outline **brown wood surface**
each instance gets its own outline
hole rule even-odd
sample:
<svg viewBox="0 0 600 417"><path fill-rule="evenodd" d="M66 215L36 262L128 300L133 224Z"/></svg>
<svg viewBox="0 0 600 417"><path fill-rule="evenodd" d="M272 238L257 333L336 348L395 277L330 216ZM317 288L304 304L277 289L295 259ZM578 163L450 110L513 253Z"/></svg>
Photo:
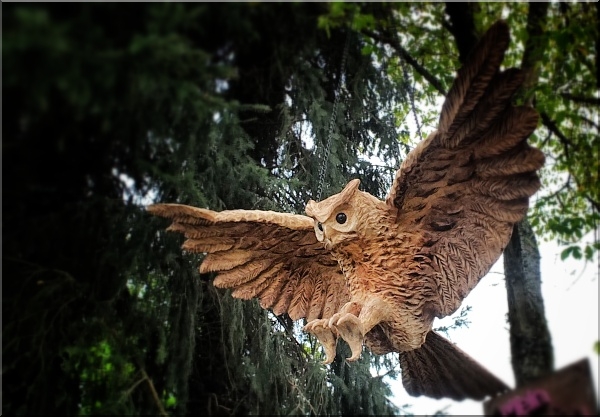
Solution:
<svg viewBox="0 0 600 417"><path fill-rule="evenodd" d="M215 286L232 289L232 296L245 299L257 298L263 308L271 309L276 315L287 314L294 320L307 319L305 330L316 335L324 346L328 364L334 359L337 340L342 339L351 346L353 360L359 359L364 344L376 354L400 352L404 386L410 394L460 399L484 397L507 389L505 385L450 342L431 332L433 320L452 314L499 257L509 241L513 227L526 213L530 197L541 186L537 173L544 162L544 154L528 145L527 139L537 126L538 113L529 106L512 106L512 97L524 80L519 69L500 69L510 38L507 23L498 22L489 29L458 73L442 107L438 128L408 154L398 171L385 202L359 189L359 179L353 180L339 193L319 202L309 201L306 207L307 216L263 211L232 210L220 212L174 204L157 204L147 208L151 213L171 219L173 223L169 229L185 235L184 250L207 254L200 267L201 273L216 272Z"/></svg>

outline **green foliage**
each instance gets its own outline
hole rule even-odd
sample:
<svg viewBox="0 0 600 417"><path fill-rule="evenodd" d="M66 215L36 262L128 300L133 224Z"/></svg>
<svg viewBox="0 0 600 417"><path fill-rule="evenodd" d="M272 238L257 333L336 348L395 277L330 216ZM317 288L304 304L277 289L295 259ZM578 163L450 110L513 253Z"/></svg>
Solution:
<svg viewBox="0 0 600 417"><path fill-rule="evenodd" d="M365 353L358 364L350 366L338 358L329 369L319 364L321 348L286 317L275 317L252 302L242 302L214 289L196 270L201 258L181 253L179 237L164 232L164 221L147 216L142 206L153 200L190 204L217 210L239 208L301 212L320 184L319 169L325 163L324 196L336 192L351 178L361 178L363 189L384 198L400 160L415 142L411 125L415 110L424 136L435 128L440 92L393 51L366 33L394 29L408 52L447 89L459 64L453 41L444 27L443 4L388 3L190 4L134 4L6 5L3 10L3 95L6 104L3 131L4 186L3 251L3 380L4 409L10 414L299 414L404 414L388 401L390 393L379 370L394 378L397 364L392 356L374 357ZM598 179L597 106L580 98L592 90L594 79L591 44L596 28L590 5L553 5L548 36L549 47L535 92L538 107L550 119L534 138L550 158L543 183L558 190L538 198L531 213L535 229L567 244L563 257L591 259L600 247L579 241L598 224ZM524 44L526 5L482 4L476 10L479 31L505 12L519 46ZM518 46L507 55L517 65L521 52ZM339 98L335 123L329 127L336 94ZM345 42L349 45L345 67L341 67ZM330 156L325 159L325 148L330 140Z"/></svg>
<svg viewBox="0 0 600 417"><path fill-rule="evenodd" d="M65 348L63 367L64 371L71 374L72 378L78 378L83 387L100 386L105 390L116 388L125 391L128 381L134 376L135 366L130 362L124 360L123 356L114 353L109 343L105 340L86 348L81 345L75 345ZM109 414L121 411L117 404L112 403L93 395L88 397L85 389L82 393L80 415L101 414Z"/></svg>
<svg viewBox="0 0 600 417"><path fill-rule="evenodd" d="M345 400L344 413L373 412L395 413L385 383L372 380L368 358L363 366L348 368L343 379L317 362L321 350L283 317L277 319L253 303L242 302L216 290L197 274L198 257L181 254L179 237L165 233L163 221L145 215L142 205L154 199L213 208L255 208L299 211L318 184L315 168L320 164L334 95L339 85L340 52L347 33L332 27L329 37L316 26L322 8L295 4L270 5L134 4L14 5L4 7L3 56L5 75L2 94L11 105L5 117L3 148L6 174L14 179L3 197L12 204L4 211L4 409L11 414L101 414L124 415L159 414L340 414ZM362 54L362 38L353 32L337 124L333 130L327 192L339 189L350 176L364 176L364 186L381 195L392 174L382 173L357 157L358 150L375 153L379 142L388 144L383 157L396 158L394 119L378 113L379 102L388 103L397 92L384 70ZM308 146L302 127L314 132L314 146ZM347 402L360 396L361 404Z"/></svg>
<svg viewBox="0 0 600 417"><path fill-rule="evenodd" d="M434 328L435 331L446 334L448 336L450 331L462 327L468 327L471 322L468 318L468 313L472 310L471 306L467 305L462 307L459 313L452 316L453 322L449 325L445 325Z"/></svg>
<svg viewBox="0 0 600 417"><path fill-rule="evenodd" d="M535 139L547 156L547 167L544 178L544 186L546 190L535 203L532 213L535 231L550 239L556 239L561 243L568 246L562 253L561 258L572 256L576 259L592 260L599 248L599 242L586 240L584 237L600 226L600 193L598 173L600 169L600 137L598 129L598 100L591 92L596 91L599 82L595 68L593 43L598 36L598 24L595 9L590 3L552 5L549 10L549 23L546 29L548 46L540 70L540 81L536 89L536 106L542 114L542 127L536 132Z"/></svg>
<svg viewBox="0 0 600 417"><path fill-rule="evenodd" d="M588 237L600 224L600 192L598 173L600 169L600 135L598 131L598 99L592 93L599 87L596 53L594 48L598 35L597 8L589 3L554 3L549 6L544 36L539 40L542 56L536 68L540 77L532 91L523 92L525 97L534 96L536 109L542 114L540 125L530 140L546 154L546 166L542 171L542 189L532 201L529 219L537 234L546 239L553 239L566 246L563 252L563 260L570 255L578 259L592 260L598 254L599 242ZM398 28L397 35L406 51L421 65L447 90L459 65L454 40L447 30L446 6L441 3L420 4L398 3L377 14L377 30L389 33L386 28ZM472 3L476 30L481 34L496 20L505 18L511 29L511 44L505 58L505 67L521 66L526 42L528 37L527 24L529 5L525 3ZM424 136L435 129L441 94L413 67L408 81L414 83L417 118L422 121ZM411 118L412 107L408 99L394 108L398 123L402 126ZM399 65L389 73L395 82L402 85L407 83L407 78ZM412 146L416 137L412 126L412 135L401 134L400 140ZM378 43L372 39L365 48L365 53L373 53Z"/></svg>

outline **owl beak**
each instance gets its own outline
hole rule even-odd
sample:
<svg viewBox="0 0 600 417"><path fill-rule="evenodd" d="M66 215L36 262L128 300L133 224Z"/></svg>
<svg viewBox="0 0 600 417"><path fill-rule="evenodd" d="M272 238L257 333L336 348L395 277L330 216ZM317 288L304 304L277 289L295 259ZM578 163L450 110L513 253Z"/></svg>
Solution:
<svg viewBox="0 0 600 417"><path fill-rule="evenodd" d="M327 239L327 226L321 224L321 239L317 239L320 240L322 242L327 250L330 250L332 247L333 246L331 241L328 237Z"/></svg>

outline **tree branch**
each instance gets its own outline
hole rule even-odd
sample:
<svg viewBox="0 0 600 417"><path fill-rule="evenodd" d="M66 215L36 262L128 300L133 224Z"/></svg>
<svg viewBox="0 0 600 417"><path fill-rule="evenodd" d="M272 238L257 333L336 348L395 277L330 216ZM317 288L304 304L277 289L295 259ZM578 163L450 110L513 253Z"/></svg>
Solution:
<svg viewBox="0 0 600 417"><path fill-rule="evenodd" d="M597 201L596 201L591 197L587 195L584 195L584 197L592 206L596 211L600 212L600 203Z"/></svg>
<svg viewBox="0 0 600 417"><path fill-rule="evenodd" d="M310 357L306 351L304 349L302 345L296 338L294 334L292 329L288 326L288 324L284 318L284 317L273 314L273 315L284 329L285 333L287 334L289 338L295 342L299 352L305 357L308 358Z"/></svg>
<svg viewBox="0 0 600 417"><path fill-rule="evenodd" d="M584 116L579 116L580 118L590 126L591 126L597 129L597 130L600 129L600 126L595 122Z"/></svg>
<svg viewBox="0 0 600 417"><path fill-rule="evenodd" d="M556 136L557 136L564 147L565 153L566 158L569 159L569 147L572 146L572 142L562 133L554 121L549 117L547 113L543 112L541 113L542 123Z"/></svg>
<svg viewBox="0 0 600 417"><path fill-rule="evenodd" d="M581 193L582 197L590 203L595 211L600 211L600 202L596 200L587 194L588 193L584 191ZM586 188L588 187L582 186L575 175L573 175L573 179L575 183L576 188L578 191Z"/></svg>
<svg viewBox="0 0 600 417"><path fill-rule="evenodd" d="M454 36L459 53L459 59L461 63L465 62L474 46L476 45L478 39L475 26L473 15L474 10L480 6L475 3L446 2L445 11L450 20L442 23L450 32Z"/></svg>
<svg viewBox="0 0 600 417"><path fill-rule="evenodd" d="M402 46L397 38L386 34L382 34L369 30L363 30L363 34L364 34L382 43L388 44L391 47L397 52L399 56L415 69L417 73L421 75L439 92L443 95L446 95L447 93L440 81L434 76L424 67L415 60Z"/></svg>
<svg viewBox="0 0 600 417"><path fill-rule="evenodd" d="M138 385L142 383L146 380L146 376L142 376L142 378L137 381L129 388L124 392L123 397L129 397Z"/></svg>
<svg viewBox="0 0 600 417"><path fill-rule="evenodd" d="M592 97L588 97L573 95L569 93L560 93L561 96L566 99L573 101L577 103L588 104L596 106L600 106L600 98Z"/></svg>
<svg viewBox="0 0 600 417"><path fill-rule="evenodd" d="M570 188L571 177L572 179L571 174L568 174L567 180L564 183L560 188L551 194L540 198L542 200L550 200L556 197L566 189Z"/></svg>
<svg viewBox="0 0 600 417"><path fill-rule="evenodd" d="M161 416L169 417L168 416L168 414L164 408L152 381L149 377L145 370L142 367L141 371L142 375L146 380L148 383L150 391L159 411Z"/></svg>
<svg viewBox="0 0 600 417"><path fill-rule="evenodd" d="M544 29L548 7L548 3L530 3L526 28L527 32L527 37L524 51L521 62L521 69L524 73L525 77L524 81L520 90L520 95L524 96L526 105L534 106L535 98L531 91L539 78L540 64L543 58L543 53L547 46L547 40L544 33Z"/></svg>
<svg viewBox="0 0 600 417"><path fill-rule="evenodd" d="M543 124L549 129L549 131L559 138L559 140L563 146L565 155L568 160L570 156L569 153L570 147L574 146L571 140L562 133L557 125L544 111L541 115ZM584 194L583 196L596 210L600 211L600 203L588 195ZM577 186L579 185L575 176L573 178Z"/></svg>

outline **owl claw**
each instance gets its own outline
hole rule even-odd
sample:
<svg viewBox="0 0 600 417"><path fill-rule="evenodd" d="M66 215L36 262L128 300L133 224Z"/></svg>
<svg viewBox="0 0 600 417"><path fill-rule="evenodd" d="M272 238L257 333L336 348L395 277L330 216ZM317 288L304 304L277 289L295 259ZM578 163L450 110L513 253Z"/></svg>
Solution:
<svg viewBox="0 0 600 417"><path fill-rule="evenodd" d="M334 351L333 355L326 353L326 358L325 360L321 362L321 364L326 365L330 364L334 361L335 357L335 353Z"/></svg>
<svg viewBox="0 0 600 417"><path fill-rule="evenodd" d="M329 325L337 330L342 338L347 342L350 347L353 355L346 359L351 362L358 360L360 358L362 351L364 336L362 329L362 325L358 317L350 313L337 313L329 320Z"/></svg>
<svg viewBox="0 0 600 417"><path fill-rule="evenodd" d="M325 355L326 357L322 364L328 364L332 363L336 355L336 350L337 336L329 326L329 320L325 319L319 319L317 320L313 320L304 326L303 330L310 333L314 334L322 345L325 351Z"/></svg>

